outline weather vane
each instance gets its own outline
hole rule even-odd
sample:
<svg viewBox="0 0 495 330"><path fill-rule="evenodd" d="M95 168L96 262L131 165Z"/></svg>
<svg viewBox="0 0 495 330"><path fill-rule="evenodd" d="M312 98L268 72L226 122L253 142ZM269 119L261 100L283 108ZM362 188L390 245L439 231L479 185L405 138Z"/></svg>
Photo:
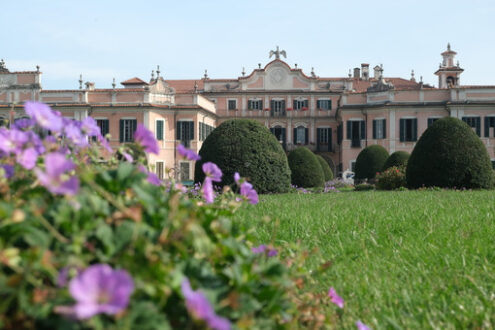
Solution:
<svg viewBox="0 0 495 330"><path fill-rule="evenodd" d="M280 55L283 55L285 59L286 58L287 58L285 50L280 51L279 48L279 46L276 46L276 51L271 50L269 54L269 58L271 58L274 54L276 59L280 59Z"/></svg>

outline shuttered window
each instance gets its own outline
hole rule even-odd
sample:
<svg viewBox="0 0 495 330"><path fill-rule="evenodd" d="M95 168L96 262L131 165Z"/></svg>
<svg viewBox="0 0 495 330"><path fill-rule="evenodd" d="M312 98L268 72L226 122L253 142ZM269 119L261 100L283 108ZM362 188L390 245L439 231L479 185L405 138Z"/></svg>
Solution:
<svg viewBox="0 0 495 330"><path fill-rule="evenodd" d="M417 141L417 119L415 118L404 118L400 119L400 141L402 142L406 142Z"/></svg>
<svg viewBox="0 0 495 330"><path fill-rule="evenodd" d="M495 137L495 117L491 116L493 117L485 117L484 120L484 136L487 137ZM492 134L490 134L490 131L493 127Z"/></svg>
<svg viewBox="0 0 495 330"><path fill-rule="evenodd" d="M332 151L332 132L331 128L317 128L317 151Z"/></svg>
<svg viewBox="0 0 495 330"><path fill-rule="evenodd" d="M293 100L293 109L296 110L301 110L303 108L308 108L308 100L306 99L304 100Z"/></svg>
<svg viewBox="0 0 495 330"><path fill-rule="evenodd" d="M362 140L366 138L366 125L364 120L349 120L351 121L347 121L347 132L346 136L348 140Z"/></svg>
<svg viewBox="0 0 495 330"><path fill-rule="evenodd" d="M121 143L128 142L133 142L134 140L134 133L137 127L137 120L135 119L121 119L119 123L119 140Z"/></svg>
<svg viewBox="0 0 495 330"><path fill-rule="evenodd" d="M475 131L478 136L481 136L481 121L480 117L463 117L462 120L463 121L469 125Z"/></svg>
<svg viewBox="0 0 495 330"><path fill-rule="evenodd" d="M317 100L317 108L321 110L331 110L331 100Z"/></svg>
<svg viewBox="0 0 495 330"><path fill-rule="evenodd" d="M386 119L377 119L373 120L373 139L385 139L386 137Z"/></svg>
<svg viewBox="0 0 495 330"><path fill-rule="evenodd" d="M160 141L162 141L164 137L164 121L162 120L157 120L156 123L156 139Z"/></svg>
<svg viewBox="0 0 495 330"><path fill-rule="evenodd" d="M263 101L261 100L248 100L248 110L262 110L263 108Z"/></svg>
<svg viewBox="0 0 495 330"><path fill-rule="evenodd" d="M296 144L307 144L308 142L308 128L302 127L304 126L300 126L293 129L293 143Z"/></svg>

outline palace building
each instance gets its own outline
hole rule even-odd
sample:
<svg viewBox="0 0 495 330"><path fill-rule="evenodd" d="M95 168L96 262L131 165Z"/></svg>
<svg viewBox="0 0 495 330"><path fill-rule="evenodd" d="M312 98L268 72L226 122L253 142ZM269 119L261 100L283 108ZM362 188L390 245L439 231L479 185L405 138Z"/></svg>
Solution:
<svg viewBox="0 0 495 330"><path fill-rule="evenodd" d="M344 77L318 77L313 70L308 74L282 60L286 53L277 49L269 53L274 59L263 67L260 63L249 75L242 71L242 76L230 79L210 79L206 71L202 79L180 80L163 79L158 68L148 82L136 77L122 82L118 89L114 81L110 89L98 89L90 82L79 81L79 90L42 90L40 70L15 72L9 71L4 62L0 62L0 119L6 122L24 117L23 101L34 100L49 104L65 116L80 119L90 116L96 120L103 134L111 133L110 144L114 147L132 140L137 123L142 123L155 133L160 145L160 155L148 155L149 162L159 176L163 177L165 168L173 168L181 180L192 180L194 163L180 159L176 152L176 146L180 143L198 152L209 133L223 121L234 118L250 118L268 127L286 151L302 145L333 158L336 173L353 168L357 156L364 147L374 144L382 144L390 153L401 150L411 153L418 138L436 119L447 116L457 117L471 126L485 144L493 163L495 163L495 86L462 85L460 78L463 70L455 60L456 54L449 45L442 55L443 60L435 74L438 78L438 87L433 87L416 80L412 71L410 78L386 77L382 66L375 65L370 73L370 65L364 63Z"/></svg>

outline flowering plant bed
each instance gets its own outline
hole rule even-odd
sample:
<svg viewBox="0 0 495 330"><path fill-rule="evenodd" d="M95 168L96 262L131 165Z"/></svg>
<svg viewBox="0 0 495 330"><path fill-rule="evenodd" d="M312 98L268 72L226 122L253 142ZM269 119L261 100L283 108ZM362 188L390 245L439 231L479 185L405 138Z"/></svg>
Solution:
<svg viewBox="0 0 495 330"><path fill-rule="evenodd" d="M0 127L0 327L8 329L41 328L59 329L76 328L160 329L173 328L187 329L208 327L213 329L299 327L320 327L335 322L328 309L342 308L344 302L335 291L301 295L301 289L315 282L315 275L327 269L329 264L324 262L310 273L305 262L307 254L294 248L284 251L270 243L255 245L247 226L231 220L234 213L245 202L258 204L258 195L249 182L236 173L234 187L224 186L220 195L214 191L213 184L221 180L222 172L213 162L204 163L202 168L206 176L204 182L189 189L171 179L163 182L145 166L146 153L157 153L158 145L152 133L139 124L134 134L135 144L122 145L118 151L120 162L115 155L103 160L99 155L102 147L112 156L115 152L108 144L106 137L101 136L94 120L90 118L79 121L64 118L44 104L28 103L25 111L32 118L16 122L8 129ZM176 150L184 159L197 160L199 155L181 146ZM35 133L40 127L53 133L44 138ZM89 142L94 135L96 143Z"/></svg>

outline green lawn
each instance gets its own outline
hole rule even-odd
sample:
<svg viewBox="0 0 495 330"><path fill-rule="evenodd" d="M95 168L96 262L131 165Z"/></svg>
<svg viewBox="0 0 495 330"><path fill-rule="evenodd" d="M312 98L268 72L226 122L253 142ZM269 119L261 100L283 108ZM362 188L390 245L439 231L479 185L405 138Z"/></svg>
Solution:
<svg viewBox="0 0 495 330"><path fill-rule="evenodd" d="M302 246L310 248L318 247L325 258L332 261L332 266L319 280L319 287L311 289L324 292L333 285L346 302L340 325L351 329L358 318L375 329L392 328L437 328L441 329L458 328L495 328L495 193L488 191L425 191L379 192L371 191L305 195L297 194L260 196L260 204L253 206L247 206L239 211L235 219L254 224L259 242L273 242L278 245L285 241L292 242L300 241ZM267 222L262 219L268 215L272 221ZM279 226L274 223L278 218Z"/></svg>

